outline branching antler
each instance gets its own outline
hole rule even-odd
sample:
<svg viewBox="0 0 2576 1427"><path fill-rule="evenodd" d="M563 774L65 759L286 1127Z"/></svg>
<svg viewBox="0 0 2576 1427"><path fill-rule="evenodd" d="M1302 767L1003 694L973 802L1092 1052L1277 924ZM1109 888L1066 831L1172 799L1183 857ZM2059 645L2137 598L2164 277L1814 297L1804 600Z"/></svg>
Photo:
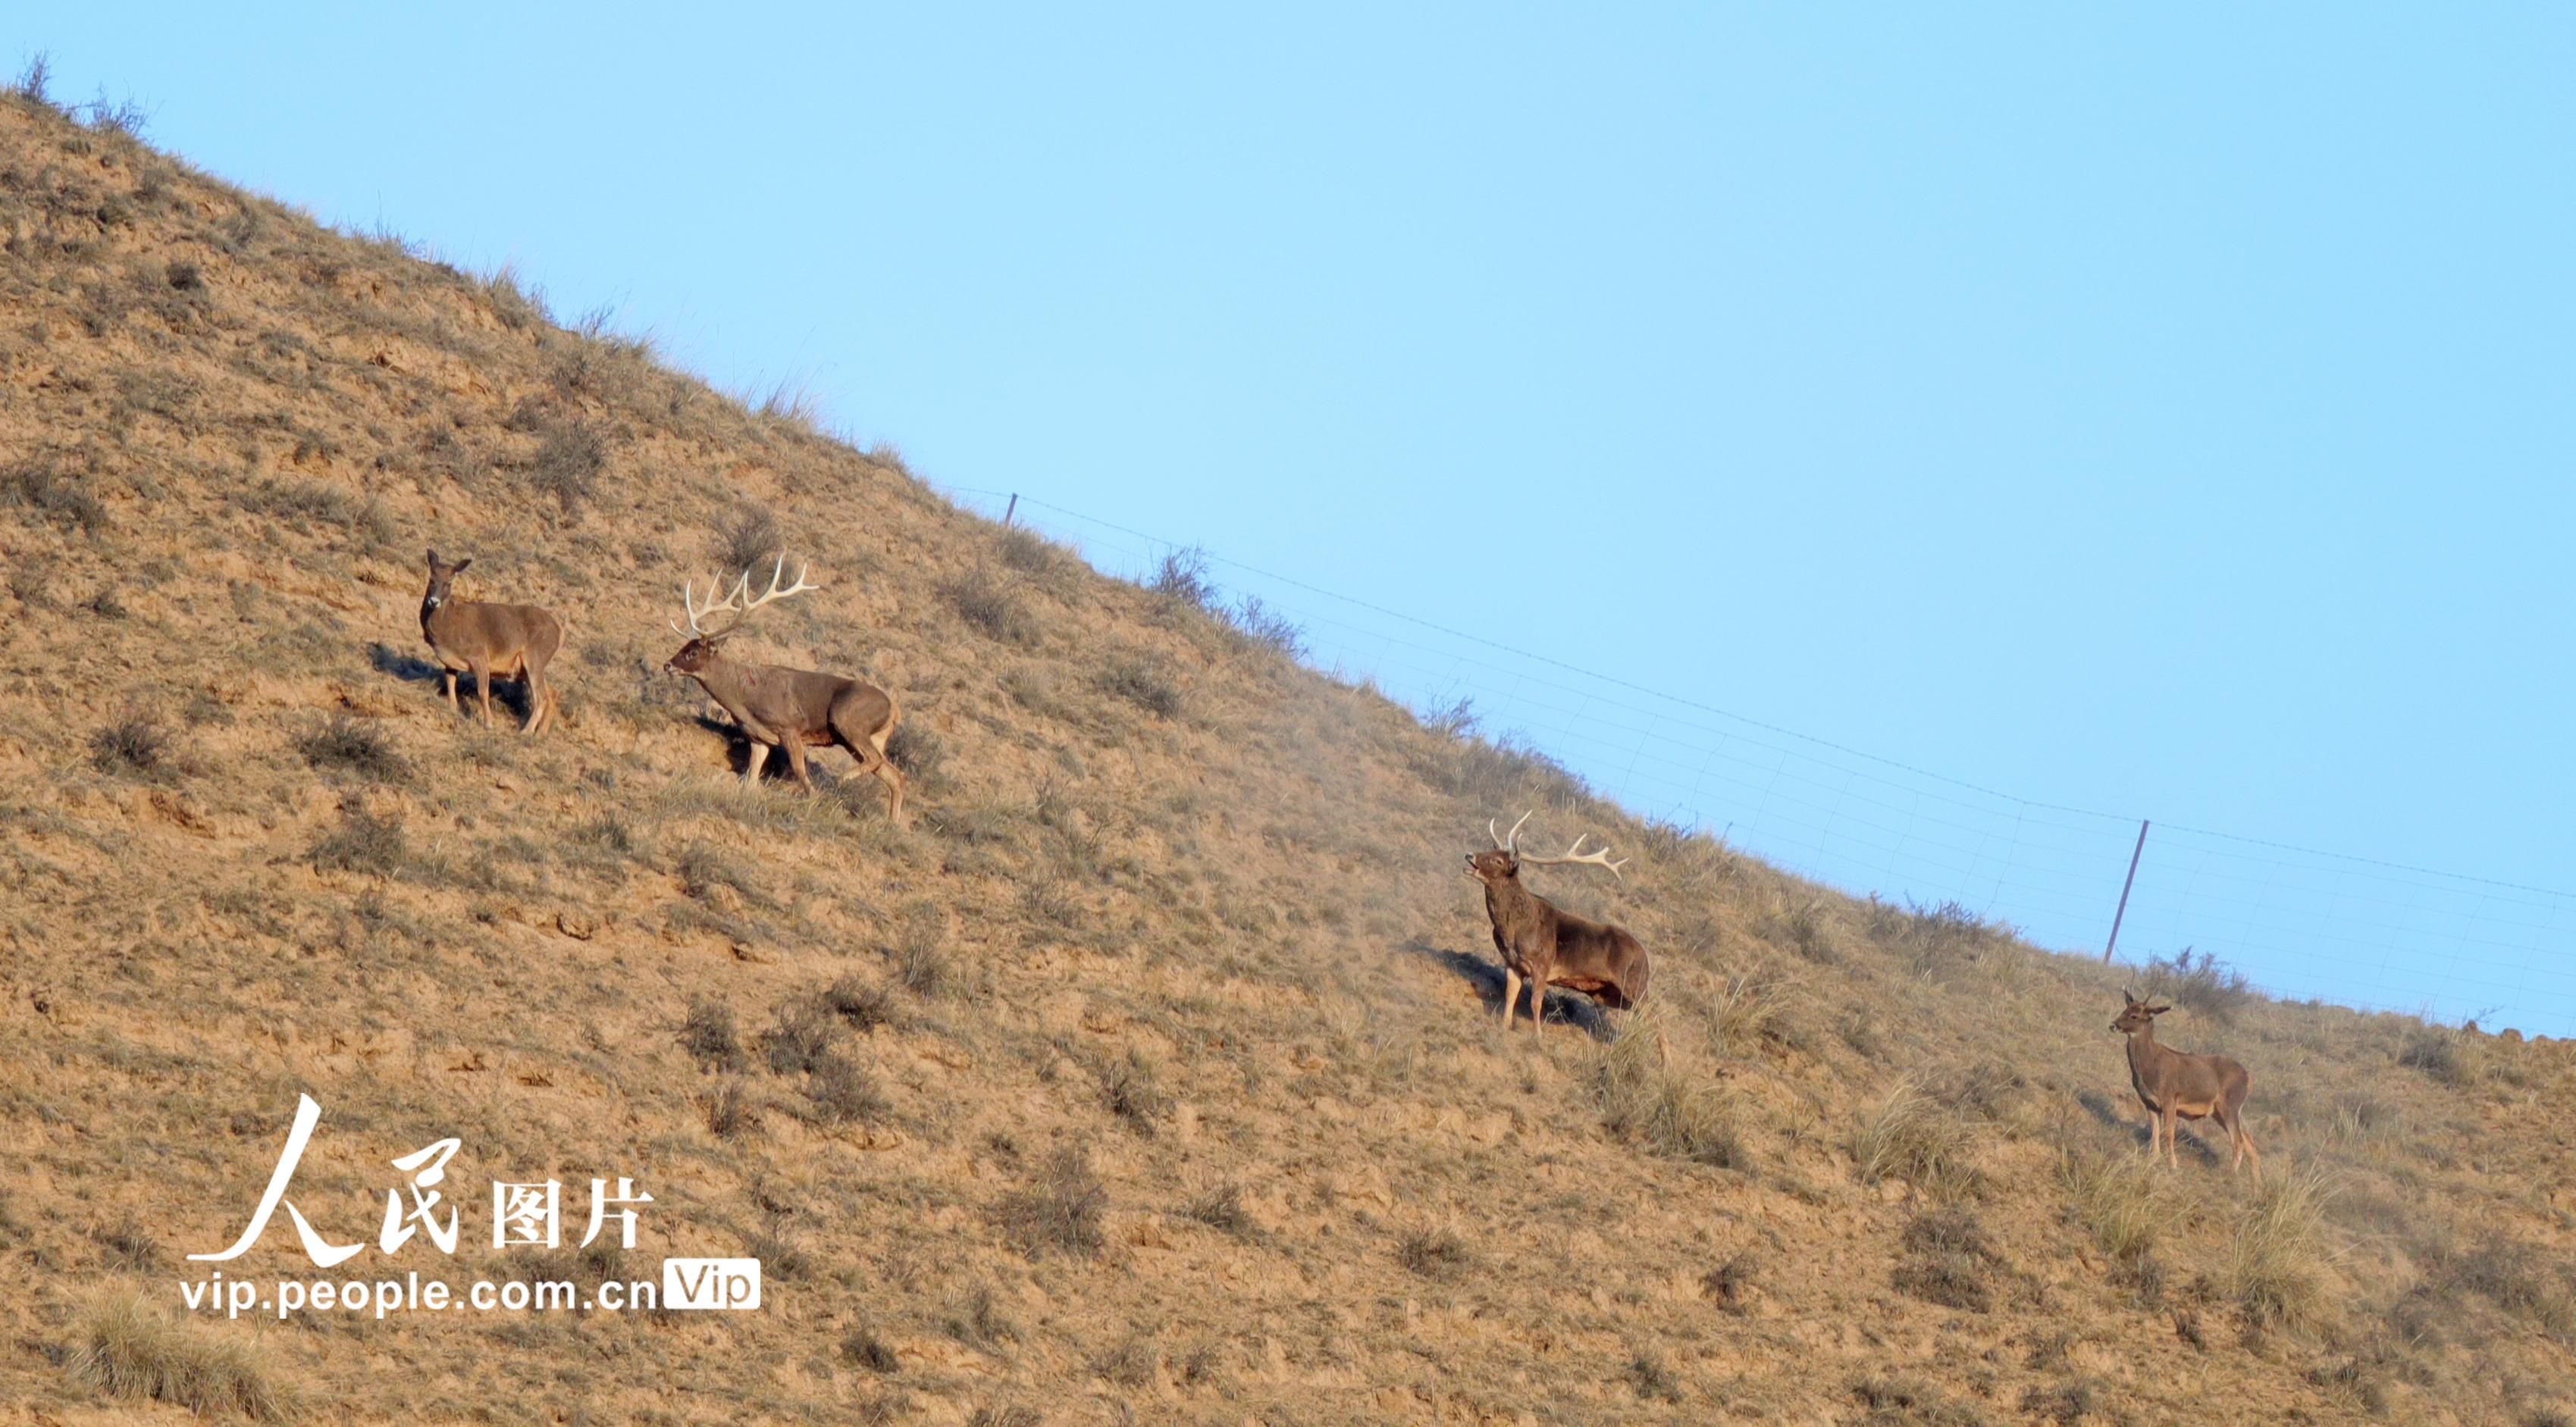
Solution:
<svg viewBox="0 0 2576 1427"><path fill-rule="evenodd" d="M1496 819L1489 819L1489 835L1493 837L1496 849L1509 853L1516 853L1516 840L1519 831L1533 813L1525 812L1507 836L1494 832Z"/></svg>
<svg viewBox="0 0 2576 1427"><path fill-rule="evenodd" d="M673 628L694 638L721 639L739 630L754 612L771 602L820 588L806 581L811 565L801 566L797 581L789 588L780 588L784 562L783 553L778 557L768 591L755 598L749 595L748 584L752 572L745 570L730 593L702 607L696 604L692 582L684 581L683 595L690 626L683 632L674 621ZM703 627L702 620L726 612L734 616L720 628L711 631ZM710 598L722 587L720 577L709 582Z"/></svg>
<svg viewBox="0 0 2576 1427"><path fill-rule="evenodd" d="M1609 859L1607 845L1589 854L1580 851L1589 834L1579 835L1565 855L1554 857L1531 857L1515 855L1523 865L1558 865L1581 864L1598 866L1610 871L1624 882L1624 877L1620 870L1628 859L1613 862Z"/></svg>

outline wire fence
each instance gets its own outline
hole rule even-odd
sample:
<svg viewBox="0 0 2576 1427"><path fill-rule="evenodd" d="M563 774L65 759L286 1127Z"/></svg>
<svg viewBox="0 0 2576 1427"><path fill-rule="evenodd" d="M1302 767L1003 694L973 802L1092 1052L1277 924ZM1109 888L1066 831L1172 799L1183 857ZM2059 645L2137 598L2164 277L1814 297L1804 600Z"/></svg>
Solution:
<svg viewBox="0 0 2576 1427"><path fill-rule="evenodd" d="M1956 902L2054 949L2100 953L2136 847L2141 819L2015 797L1565 663L1207 553L1227 594L1253 597L1301 627L1308 664L1432 713L1468 700L1486 734L1517 736L1634 811L1714 834L1775 864L1843 890L1926 904ZM2562 1036L2576 1034L2576 895L2157 822L2146 839L2118 939L2124 962L2193 949L2214 956L2270 995ZM1074 547L1105 572L1144 579L1181 546L1026 496L951 487L954 499Z"/></svg>

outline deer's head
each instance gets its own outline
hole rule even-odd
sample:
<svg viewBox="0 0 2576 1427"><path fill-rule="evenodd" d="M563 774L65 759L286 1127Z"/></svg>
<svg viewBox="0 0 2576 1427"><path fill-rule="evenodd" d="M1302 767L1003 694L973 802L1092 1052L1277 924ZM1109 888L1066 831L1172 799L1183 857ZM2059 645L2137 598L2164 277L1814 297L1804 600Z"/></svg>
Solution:
<svg viewBox="0 0 2576 1427"><path fill-rule="evenodd" d="M429 581L423 602L424 616L450 601L452 580L472 564L472 557L452 563L444 562L433 548L426 551Z"/></svg>
<svg viewBox="0 0 2576 1427"><path fill-rule="evenodd" d="M784 554L778 559L768 591L755 598L748 593L749 571L742 572L733 590L717 600L715 593L721 586L720 579L710 581L710 603L701 607L696 601L692 582L684 582L683 597L689 625L684 631L673 621L672 628L689 636L686 643L665 663L668 671L684 675L698 675L710 667L719 656L721 643L742 629L755 611L770 603L818 588L807 582L808 567L801 567L798 579L790 587L782 588ZM718 615L726 616L722 622L710 628L705 621Z"/></svg>
<svg viewBox="0 0 2576 1427"><path fill-rule="evenodd" d="M2168 1012L2172 1007L2168 1004L2151 1004L2124 990L2125 1008L2110 1028L2114 1031L2133 1036L2152 1027L2154 1017Z"/></svg>
<svg viewBox="0 0 2576 1427"><path fill-rule="evenodd" d="M1584 854L1580 848L1589 835L1578 836L1565 855L1557 857L1524 856L1517 851L1517 835L1532 814L1525 812L1508 835L1497 831L1495 820L1489 820L1489 835L1494 843L1494 849L1467 854L1468 874L1492 887L1499 887L1516 881L1521 866L1579 864L1599 866L1619 877L1626 860L1610 861L1606 847Z"/></svg>

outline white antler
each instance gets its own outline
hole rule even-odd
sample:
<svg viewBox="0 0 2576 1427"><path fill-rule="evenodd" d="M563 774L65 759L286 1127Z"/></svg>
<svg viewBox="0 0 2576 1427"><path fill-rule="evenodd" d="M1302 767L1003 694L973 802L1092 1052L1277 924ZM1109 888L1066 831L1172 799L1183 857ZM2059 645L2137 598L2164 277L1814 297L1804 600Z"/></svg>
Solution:
<svg viewBox="0 0 2576 1427"><path fill-rule="evenodd" d="M1620 870L1628 859L1624 859L1616 862L1609 860L1607 846L1587 854L1581 852L1582 844L1589 838L1586 834L1578 836L1565 855L1557 857L1520 857L1519 861L1526 865L1556 865L1583 864L1603 867L1624 881L1624 877Z"/></svg>
<svg viewBox="0 0 2576 1427"><path fill-rule="evenodd" d="M806 577L811 565L800 566L799 577L792 587L782 590L779 586L779 579L783 573L784 557L782 552L778 557L768 591L756 599L750 599L740 605L740 612L744 619L758 609L774 601L819 588L808 583ZM737 590L738 595L747 595L749 573L747 570Z"/></svg>
<svg viewBox="0 0 2576 1427"><path fill-rule="evenodd" d="M738 579L734 588L720 599L714 598L716 591L722 588L720 577L710 581L710 603L700 607L695 601L693 582L684 581L683 595L690 626L683 632L675 621L672 628L695 638L720 639L738 630L753 612L771 602L820 588L806 581L811 565L801 566L798 578L792 587L780 589L785 557L781 554L778 558L768 591L757 598L750 596L748 586L750 571L746 570ZM729 613L734 616L721 628L710 631L703 624L704 619L720 613Z"/></svg>
<svg viewBox="0 0 2576 1427"><path fill-rule="evenodd" d="M1493 838L1496 849L1511 853L1516 852L1516 841L1518 833L1534 811L1524 813L1516 823L1508 836L1495 833L1495 819L1489 819L1489 835Z"/></svg>

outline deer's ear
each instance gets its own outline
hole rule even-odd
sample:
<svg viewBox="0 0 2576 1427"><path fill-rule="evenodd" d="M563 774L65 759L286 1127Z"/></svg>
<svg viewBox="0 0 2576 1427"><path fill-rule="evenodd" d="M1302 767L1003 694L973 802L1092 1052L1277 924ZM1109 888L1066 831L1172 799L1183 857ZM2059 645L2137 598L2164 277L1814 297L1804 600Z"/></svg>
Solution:
<svg viewBox="0 0 2576 1427"><path fill-rule="evenodd" d="M2133 1006L2139 1004L2139 999L2135 996L2133 991L2124 989L2123 994L2125 1003Z"/></svg>
<svg viewBox="0 0 2576 1427"><path fill-rule="evenodd" d="M2169 1004L2148 1006L2146 1010L2149 1015L2159 1015L2169 1012L2172 1008Z"/></svg>
<svg viewBox="0 0 2576 1427"><path fill-rule="evenodd" d="M472 556L456 563L451 569L451 574L461 574L472 564Z"/></svg>
<svg viewBox="0 0 2576 1427"><path fill-rule="evenodd" d="M428 548L426 551L427 560L430 565L434 566L440 563L438 555L434 548Z"/></svg>

